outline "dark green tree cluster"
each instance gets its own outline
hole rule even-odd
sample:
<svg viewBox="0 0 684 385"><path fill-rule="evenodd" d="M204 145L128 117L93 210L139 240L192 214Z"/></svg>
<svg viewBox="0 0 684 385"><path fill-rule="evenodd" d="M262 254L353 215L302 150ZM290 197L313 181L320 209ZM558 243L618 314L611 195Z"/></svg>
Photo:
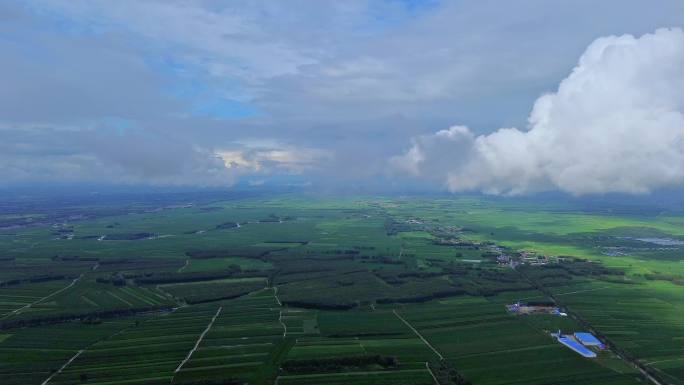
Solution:
<svg viewBox="0 0 684 385"><path fill-rule="evenodd" d="M354 369L365 368L372 366L380 366L384 368L395 368L399 365L396 357L379 355L369 355L365 356L354 356L340 357L321 359L295 360L289 360L282 363L281 368L284 372L292 374L320 373L333 372L337 372Z"/></svg>

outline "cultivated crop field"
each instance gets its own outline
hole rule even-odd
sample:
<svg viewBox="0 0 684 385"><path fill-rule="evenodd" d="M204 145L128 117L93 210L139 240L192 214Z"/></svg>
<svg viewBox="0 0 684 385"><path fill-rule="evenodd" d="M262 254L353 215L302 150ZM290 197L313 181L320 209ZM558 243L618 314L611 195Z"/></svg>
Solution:
<svg viewBox="0 0 684 385"><path fill-rule="evenodd" d="M607 356L595 361L586 360L555 342L548 333L560 328L568 330L578 329L576 325L568 324L566 319L556 317L543 326L530 316L512 316L505 312L503 305L509 298L470 298L466 297L417 306L399 312L442 354L475 383L496 384L578 384L638 384L633 369L613 357Z"/></svg>
<svg viewBox="0 0 684 385"><path fill-rule="evenodd" d="M294 195L228 196L196 196L186 193L175 198L90 203L43 210L7 217L11 227L0 229L0 384L205 384L224 384L551 385L634 385L650 383L644 371L662 384L684 384L684 251L684 214L627 207L616 211L565 203L463 196L441 197L333 197ZM592 331L608 346L594 358L585 358L558 343L549 333ZM569 315L517 315L506 310L506 305L519 301L551 302Z"/></svg>
<svg viewBox="0 0 684 385"><path fill-rule="evenodd" d="M583 284L563 286L554 289L557 297L577 311L589 322L601 331L619 346L632 354L636 359L657 370L660 375L672 384L681 384L684 377L684 316L684 289L668 282L648 282L638 285L623 285L601 282L592 282Z"/></svg>

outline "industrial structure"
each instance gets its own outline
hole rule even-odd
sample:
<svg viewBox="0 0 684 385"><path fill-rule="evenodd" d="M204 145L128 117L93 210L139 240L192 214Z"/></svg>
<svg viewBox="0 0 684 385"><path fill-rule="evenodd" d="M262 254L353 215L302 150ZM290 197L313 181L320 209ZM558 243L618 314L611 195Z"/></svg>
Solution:
<svg viewBox="0 0 684 385"><path fill-rule="evenodd" d="M557 339L557 341L567 347L586 358L593 358L597 357L597 353L593 350L591 348L602 350L606 347L592 334L587 332L576 332L573 334L562 334L560 330L556 333L550 334Z"/></svg>

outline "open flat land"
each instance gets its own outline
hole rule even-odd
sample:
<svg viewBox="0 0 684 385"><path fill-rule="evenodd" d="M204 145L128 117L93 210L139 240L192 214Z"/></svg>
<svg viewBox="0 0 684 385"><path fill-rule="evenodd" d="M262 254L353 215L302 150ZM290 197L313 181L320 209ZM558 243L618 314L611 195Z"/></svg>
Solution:
<svg viewBox="0 0 684 385"><path fill-rule="evenodd" d="M440 197L330 197L291 195L197 197L190 195L150 199L48 203L24 206L20 212L0 212L0 384L15 384L358 384L595 385L684 384L684 245L684 213L627 206L618 211L567 203L464 196ZM607 346L594 359L581 357L549 336L555 332L593 331ZM551 302L569 316L547 314L519 315L508 312L505 305L519 301Z"/></svg>

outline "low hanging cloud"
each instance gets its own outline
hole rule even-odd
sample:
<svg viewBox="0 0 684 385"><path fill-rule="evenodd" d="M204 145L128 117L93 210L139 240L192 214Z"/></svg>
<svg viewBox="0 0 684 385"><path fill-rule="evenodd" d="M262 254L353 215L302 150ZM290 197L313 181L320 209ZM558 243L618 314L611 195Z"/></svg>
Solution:
<svg viewBox="0 0 684 385"><path fill-rule="evenodd" d="M100 127L96 129L37 127L8 128L0 126L0 134L4 140L0 142L0 175L5 181L22 182L83 182L161 185L166 186L196 185L201 186L231 186L243 170L227 168L223 159L211 149L205 148L150 131L138 130L120 132Z"/></svg>
<svg viewBox="0 0 684 385"><path fill-rule="evenodd" d="M238 170L244 173L250 172L267 175L274 174L299 174L318 169L324 164L334 158L332 153L321 149L297 147L284 145L277 145L276 147L246 148L234 150L222 150L216 151L216 155L223 161L227 169Z"/></svg>
<svg viewBox="0 0 684 385"><path fill-rule="evenodd" d="M487 135L475 135L468 127L457 126L432 134L414 138L411 149L389 161L393 168L417 177L435 179L446 184L451 191L480 191L493 194L519 194L556 189L577 195L614 192L640 194L659 188L684 185L684 30L676 29L663 29L638 37L628 35L599 38L588 47L569 76L560 83L557 91L538 98L528 119L528 129L502 128Z"/></svg>

